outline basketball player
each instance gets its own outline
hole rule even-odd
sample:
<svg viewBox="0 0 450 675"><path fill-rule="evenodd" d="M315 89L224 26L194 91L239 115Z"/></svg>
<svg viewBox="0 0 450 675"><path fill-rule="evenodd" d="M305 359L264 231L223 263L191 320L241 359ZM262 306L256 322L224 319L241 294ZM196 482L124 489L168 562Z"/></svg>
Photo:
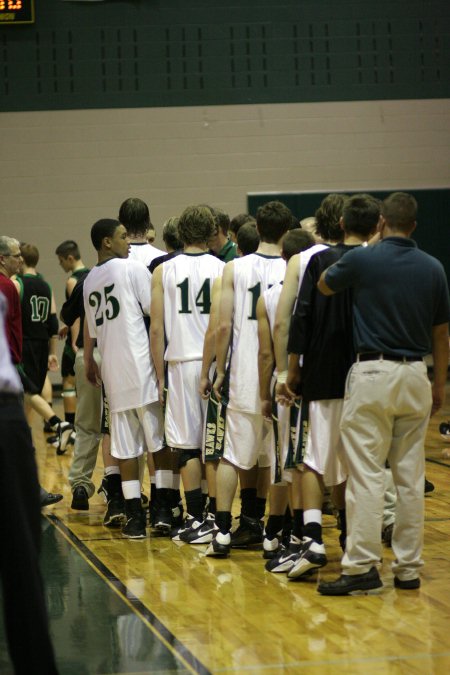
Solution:
<svg viewBox="0 0 450 675"><path fill-rule="evenodd" d="M146 448L154 453L162 448L162 411L158 401L158 389L149 350L148 336L143 317L150 312L150 274L143 263L128 259L129 238L125 227L116 220L103 219L96 222L91 229L91 240L98 253L98 263L85 279L83 291L87 326L90 338L96 338L102 361L101 374L110 408L111 454L118 459L124 496L127 521L122 530L123 536L133 539L142 539L146 537L145 516L142 508L138 458ZM90 348L85 354L86 376L92 384L98 383L100 373Z"/></svg>
<svg viewBox="0 0 450 675"><path fill-rule="evenodd" d="M217 471L217 502L216 523L218 531L208 548L207 555L216 556L228 556L231 546L231 508L237 485L239 469L248 471L257 465L270 468L271 459L263 450L265 431L260 405L257 366L258 341L257 334L256 306L259 296L271 285L282 280L285 273L285 262L280 256L281 238L291 225L291 211L279 202L269 202L258 209L256 221L261 241L256 253L229 262L225 267L223 275L219 322L216 344L217 352L217 377L213 387L215 396L226 408L224 452ZM225 369L229 348L231 356L227 370Z"/></svg>
<svg viewBox="0 0 450 675"><path fill-rule="evenodd" d="M180 449L179 457L180 473L184 485L187 513L184 523L174 533L174 540L183 540L193 530L197 529L203 521L201 453L205 405L198 392L202 361L203 344L211 307L211 290L215 279L220 276L224 265L221 261L208 253L208 243L215 229L215 219L207 206L192 206L185 209L179 219L178 234L184 245L184 252L158 266L152 275L151 348L158 379L160 402L164 402L165 366L167 362L167 397L165 403L165 435L168 446Z"/></svg>

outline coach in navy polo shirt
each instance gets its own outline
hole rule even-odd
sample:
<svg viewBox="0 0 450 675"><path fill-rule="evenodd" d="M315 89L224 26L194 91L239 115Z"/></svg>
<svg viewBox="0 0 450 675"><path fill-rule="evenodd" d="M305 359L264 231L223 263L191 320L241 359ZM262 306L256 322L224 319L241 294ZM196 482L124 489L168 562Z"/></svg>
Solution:
<svg viewBox="0 0 450 675"><path fill-rule="evenodd" d="M354 339L358 357L349 374L341 426L349 477L346 495L348 533L346 551L342 561L343 573L337 581L320 583L318 591L328 595L345 595L353 592L374 590L383 586L376 566L381 557L381 538L385 469L385 461L389 460L397 492L396 518L392 541L395 560L393 567L395 587L402 589L414 589L420 586L419 570L422 564L424 505L424 441L430 414L434 414L443 404L448 362L448 326L450 307L447 282L444 270L439 261L418 249L414 241L409 238L416 226L417 202L407 193L394 193L383 202L379 244L352 251L323 273L317 287L325 294L332 294L350 287L353 291ZM432 352L434 362L434 384L430 385L423 357Z"/></svg>

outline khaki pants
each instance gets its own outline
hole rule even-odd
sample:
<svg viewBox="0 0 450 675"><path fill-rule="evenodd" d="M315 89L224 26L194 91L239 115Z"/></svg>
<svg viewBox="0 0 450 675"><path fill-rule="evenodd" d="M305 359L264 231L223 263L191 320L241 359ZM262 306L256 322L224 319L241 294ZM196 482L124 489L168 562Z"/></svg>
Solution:
<svg viewBox="0 0 450 675"><path fill-rule="evenodd" d="M422 563L424 504L424 443L431 407L431 387L424 362L395 362L381 359L355 363L349 373L341 426L342 436L349 474L346 493L347 524L348 532L346 551L342 560L343 572L348 575L366 573L381 557L381 535L385 486L385 461L389 460L397 495L392 546L396 560L393 564L393 573L402 580L417 578Z"/></svg>
<svg viewBox="0 0 450 675"><path fill-rule="evenodd" d="M91 479L96 463L100 439L101 413L101 388L97 388L90 384L85 377L84 362L83 358L84 350L80 349L76 354L74 368L75 372L77 395L77 406L75 420L76 439L73 454L72 463L69 472L69 481L72 491L79 486L85 487L89 498L95 493L95 486ZM100 356L96 349L93 354L96 361L100 365Z"/></svg>

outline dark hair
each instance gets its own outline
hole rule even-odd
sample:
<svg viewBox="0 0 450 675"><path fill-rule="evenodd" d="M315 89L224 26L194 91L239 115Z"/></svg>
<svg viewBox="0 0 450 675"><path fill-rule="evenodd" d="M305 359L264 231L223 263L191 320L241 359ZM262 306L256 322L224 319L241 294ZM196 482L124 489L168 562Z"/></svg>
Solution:
<svg viewBox="0 0 450 675"><path fill-rule="evenodd" d="M250 215L246 213L242 213L237 215L231 219L229 228L235 235L237 238L237 234L240 228L243 225L247 223L252 223L256 226L256 220Z"/></svg>
<svg viewBox="0 0 450 675"><path fill-rule="evenodd" d="M170 248L175 251L183 248L183 244L179 237L178 230L179 217L171 217L164 223L162 236L166 246Z"/></svg>
<svg viewBox="0 0 450 675"><path fill-rule="evenodd" d="M292 230L301 228L301 225L299 219L293 214L291 214L291 221L290 225L289 230Z"/></svg>
<svg viewBox="0 0 450 675"><path fill-rule="evenodd" d="M215 220L210 208L206 206L198 205L200 206L190 206L185 209L179 218L178 227L178 234L181 241L186 245L192 245L198 243L206 243L215 234L216 228Z"/></svg>
<svg viewBox="0 0 450 675"><path fill-rule="evenodd" d="M401 192L397 192L389 195L382 203L381 211L388 225L392 228L404 232L408 232L414 224L416 220L418 207L416 199L410 194Z"/></svg>
<svg viewBox="0 0 450 675"><path fill-rule="evenodd" d="M315 244L315 239L308 231L297 228L288 231L282 239L282 252L284 259L289 260L294 255L308 249Z"/></svg>
<svg viewBox="0 0 450 675"><path fill-rule="evenodd" d="M145 202L138 198L127 198L122 204L119 210L119 220L125 227L128 233L135 236L145 235L151 224L149 209Z"/></svg>
<svg viewBox="0 0 450 675"><path fill-rule="evenodd" d="M121 223L117 220L113 219L100 219L92 226L91 231L91 240L94 247L98 252L102 247L102 242L105 237L110 237L114 236L115 230L119 227Z"/></svg>
<svg viewBox="0 0 450 675"><path fill-rule="evenodd" d="M368 194L357 194L348 198L345 204L342 215L343 219L344 229L345 233L353 233L368 237L375 229L380 217L380 209L381 205L379 200Z"/></svg>
<svg viewBox="0 0 450 675"><path fill-rule="evenodd" d="M74 240L65 240L56 248L55 253L59 256L65 259L70 255L76 260L79 260L81 257L79 248L77 244Z"/></svg>
<svg viewBox="0 0 450 675"><path fill-rule="evenodd" d="M258 248L260 241L260 237L256 228L254 224L250 223L244 223L240 228L237 234L237 245L240 250L244 256L255 252Z"/></svg>
<svg viewBox="0 0 450 675"><path fill-rule="evenodd" d="M343 237L343 232L340 226L340 221L345 203L348 197L346 194L338 193L331 193L324 198L321 203L315 214L316 222L316 234L321 237L324 241L340 241Z"/></svg>
<svg viewBox="0 0 450 675"><path fill-rule="evenodd" d="M290 227L292 220L292 214L289 208L279 201L270 201L259 207L256 214L256 222L261 241L269 243L277 243L283 235Z"/></svg>
<svg viewBox="0 0 450 675"><path fill-rule="evenodd" d="M39 258L39 251L37 247L33 244L21 243L20 246L20 251L23 259L26 266L34 268L38 264Z"/></svg>
<svg viewBox="0 0 450 675"><path fill-rule="evenodd" d="M230 225L230 219L228 214L217 208L213 207L208 207L210 210L214 218L216 227L221 230L222 234L226 236L228 232Z"/></svg>

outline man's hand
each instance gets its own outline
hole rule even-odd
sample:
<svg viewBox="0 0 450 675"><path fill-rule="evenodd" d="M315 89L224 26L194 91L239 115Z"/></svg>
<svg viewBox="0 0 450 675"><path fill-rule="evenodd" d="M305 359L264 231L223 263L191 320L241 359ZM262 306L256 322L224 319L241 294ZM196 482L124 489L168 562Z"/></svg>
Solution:
<svg viewBox="0 0 450 675"><path fill-rule="evenodd" d="M211 392L212 386L211 380L207 377L201 377L199 387L199 391L200 395L203 400L207 400L209 397Z"/></svg>
<svg viewBox="0 0 450 675"><path fill-rule="evenodd" d="M287 391L286 383L277 383L275 389L275 399L278 404L285 406L292 406L294 401L294 397Z"/></svg>
<svg viewBox="0 0 450 675"><path fill-rule="evenodd" d="M267 421L272 422L272 404L271 400L261 400L261 411L263 418Z"/></svg>
<svg viewBox="0 0 450 675"><path fill-rule="evenodd" d="M439 386L432 384L432 400L431 417L443 406L445 399L445 385Z"/></svg>
<svg viewBox="0 0 450 675"><path fill-rule="evenodd" d="M101 386L101 376L99 368L94 358L88 360L85 364L85 370L86 378L91 384L97 388Z"/></svg>
<svg viewBox="0 0 450 675"><path fill-rule="evenodd" d="M61 340L65 339L67 336L69 328L66 326L62 326L59 331L58 334L58 335L60 339Z"/></svg>
<svg viewBox="0 0 450 675"><path fill-rule="evenodd" d="M213 388L214 394L216 398L219 403L222 399L222 397L221 392L225 374L221 374L217 373L216 379L212 388Z"/></svg>
<svg viewBox="0 0 450 675"><path fill-rule="evenodd" d="M54 372L58 370L59 369L59 365L58 358L56 354L49 354L48 359L48 370Z"/></svg>

